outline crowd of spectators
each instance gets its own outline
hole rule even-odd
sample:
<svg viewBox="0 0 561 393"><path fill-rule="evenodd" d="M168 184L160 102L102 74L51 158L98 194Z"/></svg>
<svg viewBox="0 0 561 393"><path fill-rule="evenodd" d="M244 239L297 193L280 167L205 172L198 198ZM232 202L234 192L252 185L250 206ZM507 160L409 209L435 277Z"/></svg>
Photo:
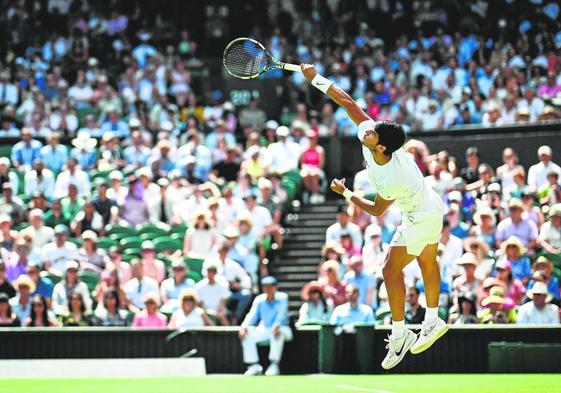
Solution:
<svg viewBox="0 0 561 393"><path fill-rule="evenodd" d="M445 150L432 155L421 141L410 139L404 147L417 162L426 179L445 201L446 209L438 254L441 277L440 314L452 324L481 323L485 324L504 323L560 323L561 237L561 184L559 180L561 169L553 160L553 151L548 145L538 148L538 162L526 169L518 164L516 152L509 147L503 150L503 164L495 170L490 165L480 162L477 147L469 147L466 151L467 167L459 168ZM382 268L390 241L401 220L400 209L392 205L383 216L374 218L354 206L340 206L336 222L327 229L318 280L308 283L302 291L303 304L300 311L299 324L328 322L351 327L357 323L389 324L389 306L382 274ZM421 271L415 260L404 269L406 284L406 323L417 324L423 320L425 302ZM375 191L365 179L366 169L356 174L353 191L374 197ZM341 319L342 311L347 316Z"/></svg>

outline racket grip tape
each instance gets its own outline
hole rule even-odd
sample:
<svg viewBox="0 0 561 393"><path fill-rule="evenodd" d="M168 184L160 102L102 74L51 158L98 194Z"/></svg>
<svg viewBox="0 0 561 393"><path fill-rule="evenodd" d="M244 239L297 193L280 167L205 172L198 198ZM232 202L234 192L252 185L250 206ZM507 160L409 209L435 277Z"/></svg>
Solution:
<svg viewBox="0 0 561 393"><path fill-rule="evenodd" d="M294 72L301 72L301 68L300 65L293 64L287 63L283 63L283 69L286 70Z"/></svg>

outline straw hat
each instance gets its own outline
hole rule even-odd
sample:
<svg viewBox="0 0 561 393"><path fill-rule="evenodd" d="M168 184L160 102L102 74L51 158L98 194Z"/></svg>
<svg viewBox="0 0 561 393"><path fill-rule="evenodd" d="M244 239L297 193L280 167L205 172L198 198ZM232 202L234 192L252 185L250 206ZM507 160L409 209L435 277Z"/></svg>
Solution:
<svg viewBox="0 0 561 393"><path fill-rule="evenodd" d="M530 290L527 291L527 294L530 299L534 299L533 298L535 294L539 294L546 295L546 302L550 302L552 299L551 293L550 295L546 284L542 282L535 282Z"/></svg>
<svg viewBox="0 0 561 393"><path fill-rule="evenodd" d="M506 240L502 242L500 247L503 254L505 254L508 246L515 246L519 249L519 253L522 255L525 251L525 247L522 243L516 236L512 235Z"/></svg>
<svg viewBox="0 0 561 393"><path fill-rule="evenodd" d="M310 281L305 285L301 291L301 297L303 301L309 301L311 292L313 291L317 291L321 293L324 293L324 286L318 281Z"/></svg>
<svg viewBox="0 0 561 393"><path fill-rule="evenodd" d="M323 246L322 251L322 256L326 257L328 250L332 250L338 254L340 256L345 254L345 251L343 247L338 242L334 241L329 241Z"/></svg>
<svg viewBox="0 0 561 393"><path fill-rule="evenodd" d="M13 285L16 289L20 286L26 286L29 288L29 292L31 293L35 292L36 287L34 282L33 281L29 276L25 275L21 275L14 281Z"/></svg>
<svg viewBox="0 0 561 393"><path fill-rule="evenodd" d="M199 298L197 293L194 289L188 288L189 289L184 289L180 292L179 296L179 300L181 304L185 298L191 298L195 304L199 304Z"/></svg>
<svg viewBox="0 0 561 393"><path fill-rule="evenodd" d="M78 132L77 137L72 140L71 142L73 146L79 150L91 151L94 150L97 145L97 140L94 138L90 137L89 133L85 131L80 131L82 132Z"/></svg>
<svg viewBox="0 0 561 393"><path fill-rule="evenodd" d="M253 225L253 224L251 216L247 210L246 212L242 212L239 214L238 215L237 220L238 226L242 224L243 223L247 224L251 229Z"/></svg>
<svg viewBox="0 0 561 393"><path fill-rule="evenodd" d="M500 286L504 287L505 285L503 282L493 277L488 277L483 280L482 286L484 289L488 289L496 286Z"/></svg>
<svg viewBox="0 0 561 393"><path fill-rule="evenodd" d="M547 273L551 273L552 269L553 271L553 266L552 262L547 259L547 258L543 256L539 256L535 261L532 266L532 270L540 270L542 269L537 269L538 265L542 264L546 264L546 269L545 269Z"/></svg>
<svg viewBox="0 0 561 393"><path fill-rule="evenodd" d="M522 201L520 199L516 198L511 198L508 204L509 209L516 208L520 208L518 209L524 210L524 206Z"/></svg>
<svg viewBox="0 0 561 393"><path fill-rule="evenodd" d="M479 238L473 236L469 236L464 241L464 250L467 252L473 253L472 248L473 244L478 246L478 252L476 256L480 260L489 255L489 247L487 243Z"/></svg>
<svg viewBox="0 0 561 393"><path fill-rule="evenodd" d="M472 265L477 266L479 262L477 258L474 254L470 252L465 252L457 261L456 259L456 264L459 265Z"/></svg>
<svg viewBox="0 0 561 393"><path fill-rule="evenodd" d="M481 225L482 220L481 219L482 216L487 216L491 217L493 225L497 224L496 223L496 217L491 208L487 206L480 206L476 211L473 216L473 220L476 225Z"/></svg>
<svg viewBox="0 0 561 393"><path fill-rule="evenodd" d="M504 305L505 303L505 299L501 296L495 295L491 295L486 297L482 300L481 304L483 307L487 307L491 305L492 304L497 304Z"/></svg>
<svg viewBox="0 0 561 393"><path fill-rule="evenodd" d="M561 216L561 203L556 203L550 207L549 214L548 212L549 217L557 216Z"/></svg>
<svg viewBox="0 0 561 393"><path fill-rule="evenodd" d="M332 269L338 276L340 264L335 260L327 260L321 265L322 269L326 271Z"/></svg>

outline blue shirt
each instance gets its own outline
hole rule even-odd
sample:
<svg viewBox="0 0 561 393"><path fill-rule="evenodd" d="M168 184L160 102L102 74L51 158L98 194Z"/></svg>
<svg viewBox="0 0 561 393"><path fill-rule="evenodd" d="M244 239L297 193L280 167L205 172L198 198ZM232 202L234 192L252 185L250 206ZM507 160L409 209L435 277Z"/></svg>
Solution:
<svg viewBox="0 0 561 393"><path fill-rule="evenodd" d="M28 147L23 140L14 145L11 152L11 159L13 163L16 162L20 165L26 165L32 168L32 164L35 159L40 157L40 151L42 147L42 143L36 140L31 140Z"/></svg>
<svg viewBox="0 0 561 393"><path fill-rule="evenodd" d="M521 280L532 277L531 263L529 258L525 256L521 256L518 260L510 261L511 265L511 270L512 274L515 279ZM497 275L496 274L496 269L493 269L493 276ZM504 256L498 259L499 261L506 258Z"/></svg>
<svg viewBox="0 0 561 393"><path fill-rule="evenodd" d="M126 162L130 165L145 166L150 156L150 149L144 146L140 147L139 149L134 146L128 146L124 151L124 158Z"/></svg>
<svg viewBox="0 0 561 393"><path fill-rule="evenodd" d="M51 298L53 289L53 285L52 281L48 278L44 277L40 277L35 291L32 295L29 295L32 297L37 294L41 295L46 298Z"/></svg>
<svg viewBox="0 0 561 393"><path fill-rule="evenodd" d="M558 279L554 276L552 276L549 283L547 287L548 288L548 292L556 299L560 299L561 297L560 284ZM535 281L531 280L528 284L527 289L533 288L532 287Z"/></svg>
<svg viewBox="0 0 561 393"><path fill-rule="evenodd" d="M95 150L90 152L84 152L75 148L73 148L70 153L71 157L75 158L82 169L85 170L91 169L95 167L97 163L97 155Z"/></svg>
<svg viewBox="0 0 561 393"><path fill-rule="evenodd" d="M107 120L102 123L101 128L102 134L109 131L115 134L116 137L121 138L127 137L130 133L128 125L123 121L120 120L115 123L113 123Z"/></svg>
<svg viewBox="0 0 561 393"><path fill-rule="evenodd" d="M25 306L22 306L19 301L19 295L9 300L12 308L12 311L18 318L21 324L21 326L23 326L26 319L30 316L32 304L31 306L32 301L30 296L29 300Z"/></svg>
<svg viewBox="0 0 561 393"><path fill-rule="evenodd" d="M218 140L219 134L215 131L213 131L206 136L205 141L205 145L208 149L213 150L217 147ZM233 134L227 132L220 135L222 135L223 136L227 146L235 146L236 144L236 140Z"/></svg>
<svg viewBox="0 0 561 393"><path fill-rule="evenodd" d="M330 321L330 324L340 326L350 324L374 324L374 314L372 308L368 306L363 304L358 304L357 308L352 308L350 303L346 303L336 307L332 314Z"/></svg>
<svg viewBox="0 0 561 393"><path fill-rule="evenodd" d="M40 152L41 158L46 167L47 167L56 173L60 172L63 166L67 162L68 158L68 150L66 146L61 145L57 145L53 151L52 146L48 145L41 148Z"/></svg>
<svg viewBox="0 0 561 393"><path fill-rule="evenodd" d="M256 297L249 312L245 318L242 324L243 327L263 325L267 328L270 328L278 326L288 326L288 297L286 293L280 292L275 292L275 298L272 302L268 302L266 294L261 294Z"/></svg>
<svg viewBox="0 0 561 393"><path fill-rule="evenodd" d="M356 286L359 291L359 295L358 302L361 304L367 304L366 302L368 290L376 287L374 275L366 275L363 271L357 276L354 271L350 271L345 274L343 281L347 284L352 284Z"/></svg>

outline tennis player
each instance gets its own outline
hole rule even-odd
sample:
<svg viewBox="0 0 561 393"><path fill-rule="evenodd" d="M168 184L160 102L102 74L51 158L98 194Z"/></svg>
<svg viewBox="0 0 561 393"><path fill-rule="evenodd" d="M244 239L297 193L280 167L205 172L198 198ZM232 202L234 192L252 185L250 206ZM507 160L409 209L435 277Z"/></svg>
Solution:
<svg viewBox="0 0 561 393"><path fill-rule="evenodd" d="M441 197L425 183L423 176L411 157L404 151L405 133L401 125L390 121L374 122L349 95L330 81L318 73L313 65L301 64L301 69L305 77L317 88L346 110L348 115L358 126L358 134L367 168L369 180L377 192L375 200L371 201L356 195L345 187L345 179L334 179L331 184L331 189L373 216L381 216L393 202L401 208L403 219L392 240L382 269L392 316L392 329L387 341L388 352L381 365L386 370L398 365L408 351L417 354L429 348L432 344L446 333L448 326L438 315L440 280L440 272L436 257L443 222L444 206ZM419 262L424 282L427 307L419 336L404 327L405 290L403 268L415 259Z"/></svg>

